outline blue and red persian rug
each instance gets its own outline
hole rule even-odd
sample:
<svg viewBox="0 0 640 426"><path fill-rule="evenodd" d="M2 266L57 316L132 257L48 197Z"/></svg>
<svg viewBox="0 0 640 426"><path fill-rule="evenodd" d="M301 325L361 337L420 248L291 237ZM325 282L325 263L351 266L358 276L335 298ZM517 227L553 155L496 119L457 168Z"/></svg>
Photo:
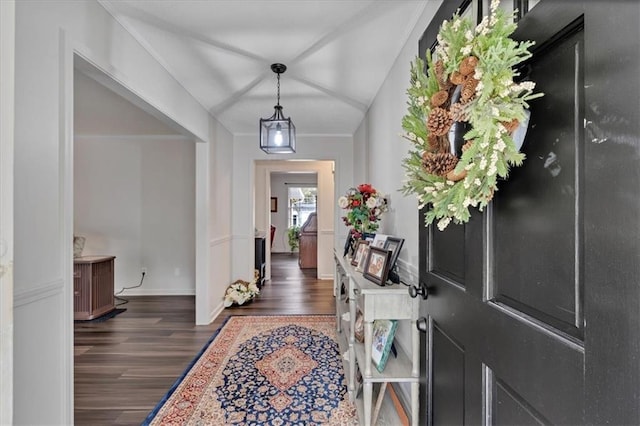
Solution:
<svg viewBox="0 0 640 426"><path fill-rule="evenodd" d="M357 425L356 409L348 397L341 358L336 340L335 316L300 316L231 316L212 338L188 369L146 419L143 425L320 425Z"/></svg>

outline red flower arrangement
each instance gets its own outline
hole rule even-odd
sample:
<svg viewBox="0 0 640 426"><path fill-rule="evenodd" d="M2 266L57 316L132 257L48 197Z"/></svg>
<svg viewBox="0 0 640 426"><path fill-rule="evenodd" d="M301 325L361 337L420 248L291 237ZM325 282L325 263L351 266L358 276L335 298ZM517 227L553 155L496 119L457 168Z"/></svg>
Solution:
<svg viewBox="0 0 640 426"><path fill-rule="evenodd" d="M388 210L386 199L382 193L378 191L370 184L362 184L354 188L350 188L345 195L338 198L338 204L341 208L349 210L342 218L346 226L352 226L351 232L355 238L359 238L363 233L374 232L379 228L378 222L382 214Z"/></svg>

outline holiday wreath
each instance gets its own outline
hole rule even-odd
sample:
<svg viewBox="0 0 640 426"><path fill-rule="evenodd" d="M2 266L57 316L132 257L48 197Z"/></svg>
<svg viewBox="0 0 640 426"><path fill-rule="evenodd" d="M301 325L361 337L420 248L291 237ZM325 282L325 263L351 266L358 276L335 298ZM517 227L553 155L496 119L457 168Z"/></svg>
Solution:
<svg viewBox="0 0 640 426"><path fill-rule="evenodd" d="M536 84L530 81L514 82L519 73L513 68L530 57L531 41L516 42L509 37L516 29L513 16L500 9L498 0L492 0L490 13L474 29L473 22L456 14L450 21L444 21L438 33L434 59L429 51L426 56L427 74L424 63L419 57L411 64L410 83L408 90L408 112L403 118L404 137L413 144L402 164L407 174L401 191L406 195L412 193L417 196L420 208L429 207L425 217L425 226L437 220L438 229L444 230L450 222L465 223L470 218L469 206L478 207L481 211L488 204L497 188L497 179L507 177L510 166L520 166L525 157L516 147L512 134L527 118L528 101L543 95L532 93ZM463 138L464 143L458 153L450 142L449 133L455 123L463 123L468 129Z"/></svg>

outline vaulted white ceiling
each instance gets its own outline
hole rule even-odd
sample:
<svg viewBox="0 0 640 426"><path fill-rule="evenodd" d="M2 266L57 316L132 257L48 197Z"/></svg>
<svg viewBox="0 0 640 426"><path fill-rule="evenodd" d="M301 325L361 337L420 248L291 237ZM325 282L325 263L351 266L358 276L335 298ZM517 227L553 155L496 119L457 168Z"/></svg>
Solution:
<svg viewBox="0 0 640 426"><path fill-rule="evenodd" d="M101 4L125 26L209 112L234 134L257 134L259 118L270 117L276 102L276 76L270 69L271 63L284 63L288 69L281 77L281 103L285 116L291 116L299 134L349 135L354 133L428 1L402 0L174 0L157 1L102 0Z"/></svg>

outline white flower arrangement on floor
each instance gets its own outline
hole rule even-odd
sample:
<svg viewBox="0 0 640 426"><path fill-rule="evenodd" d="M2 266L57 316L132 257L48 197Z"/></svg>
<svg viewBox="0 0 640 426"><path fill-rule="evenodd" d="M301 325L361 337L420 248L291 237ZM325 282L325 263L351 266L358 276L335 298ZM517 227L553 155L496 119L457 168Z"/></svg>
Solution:
<svg viewBox="0 0 640 426"><path fill-rule="evenodd" d="M235 304L242 305L254 299L260 292L260 291L257 285L257 277L255 277L253 281L249 282L241 280L237 280L228 287L224 299L224 306L229 307Z"/></svg>

